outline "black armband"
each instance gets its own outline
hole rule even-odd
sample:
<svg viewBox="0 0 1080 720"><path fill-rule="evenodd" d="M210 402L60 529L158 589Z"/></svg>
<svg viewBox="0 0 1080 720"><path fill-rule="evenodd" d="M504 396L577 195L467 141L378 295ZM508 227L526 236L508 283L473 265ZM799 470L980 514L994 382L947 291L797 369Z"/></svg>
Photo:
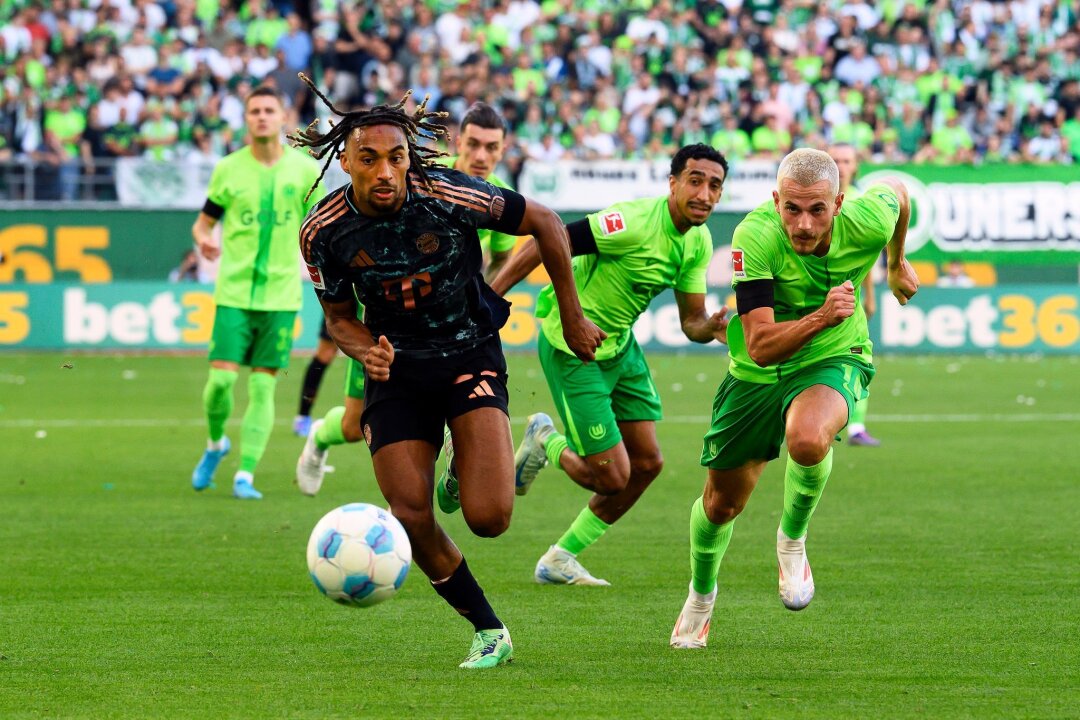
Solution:
<svg viewBox="0 0 1080 720"><path fill-rule="evenodd" d="M572 256L586 255L591 254L598 254L598 249L596 241L592 231L590 221L586 218L571 223L566 226L569 237L570 247Z"/></svg>
<svg viewBox="0 0 1080 720"><path fill-rule="evenodd" d="M760 307L774 308L774 287L772 278L740 282L735 289L738 314L744 315Z"/></svg>
<svg viewBox="0 0 1080 720"><path fill-rule="evenodd" d="M224 214L225 208L219 205L208 198L205 203L202 209L203 213L215 220L219 220Z"/></svg>
<svg viewBox="0 0 1080 720"><path fill-rule="evenodd" d="M492 197L489 213L494 222L488 228L511 236L517 234L524 216L526 204L525 198L516 192L503 188L499 188L502 197Z"/></svg>

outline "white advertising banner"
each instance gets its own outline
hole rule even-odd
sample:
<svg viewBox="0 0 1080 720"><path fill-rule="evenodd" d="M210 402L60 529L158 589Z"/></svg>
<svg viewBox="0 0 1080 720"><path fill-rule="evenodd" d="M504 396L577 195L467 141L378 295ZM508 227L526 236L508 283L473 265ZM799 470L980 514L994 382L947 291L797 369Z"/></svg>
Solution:
<svg viewBox="0 0 1080 720"><path fill-rule="evenodd" d="M518 191L557 211L595 211L619 202L668 194L670 161L612 161L563 161L552 163L527 162L520 176ZM732 163L717 210L748 212L770 196L774 188L777 165L774 161L748 160Z"/></svg>

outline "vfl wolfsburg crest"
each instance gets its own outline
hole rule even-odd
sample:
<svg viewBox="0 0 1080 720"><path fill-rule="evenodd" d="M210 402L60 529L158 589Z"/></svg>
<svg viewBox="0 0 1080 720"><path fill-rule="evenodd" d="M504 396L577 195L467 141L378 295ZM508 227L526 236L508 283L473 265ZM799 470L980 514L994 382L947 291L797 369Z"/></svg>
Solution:
<svg viewBox="0 0 1080 720"><path fill-rule="evenodd" d="M598 440L604 437L607 431L605 426L600 423L589 426L588 431L589 436L594 440Z"/></svg>

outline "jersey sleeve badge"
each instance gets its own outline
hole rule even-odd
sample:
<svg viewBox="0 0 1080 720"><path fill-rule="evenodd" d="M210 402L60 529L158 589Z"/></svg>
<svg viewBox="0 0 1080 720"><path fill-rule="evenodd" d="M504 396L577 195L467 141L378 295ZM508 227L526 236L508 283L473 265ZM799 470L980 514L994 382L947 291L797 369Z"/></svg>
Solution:
<svg viewBox="0 0 1080 720"><path fill-rule="evenodd" d="M624 218L621 212L612 212L601 216L600 226L602 233L606 236L616 234L626 229Z"/></svg>
<svg viewBox="0 0 1080 720"><path fill-rule="evenodd" d="M732 250L732 261L733 277L740 279L746 279L746 273L744 267L744 250Z"/></svg>
<svg viewBox="0 0 1080 720"><path fill-rule="evenodd" d="M309 276L315 288L322 290L325 290L325 284L321 276L321 270L316 266L305 263L306 265Z"/></svg>

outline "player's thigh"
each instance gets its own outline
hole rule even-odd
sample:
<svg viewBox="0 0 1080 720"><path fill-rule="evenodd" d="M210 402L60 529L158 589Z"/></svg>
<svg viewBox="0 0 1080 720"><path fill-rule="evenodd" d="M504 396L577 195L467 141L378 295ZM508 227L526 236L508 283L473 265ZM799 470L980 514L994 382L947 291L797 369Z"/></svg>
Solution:
<svg viewBox="0 0 1080 720"><path fill-rule="evenodd" d="M751 461L766 461L777 458L784 439L782 386L751 383L737 379L729 374L719 386L713 403L711 425L704 438L700 463L712 470L728 470L740 468Z"/></svg>
<svg viewBox="0 0 1080 720"><path fill-rule="evenodd" d="M558 414L563 423L570 449L582 456L590 457L600 455L621 445L622 435L611 403L611 386L598 362L583 363L574 356L555 348L541 335L539 346L540 361Z"/></svg>
<svg viewBox="0 0 1080 720"><path fill-rule="evenodd" d="M287 368L292 347L294 325L296 312L291 311L252 311L255 333L251 351L249 364L254 367L281 369Z"/></svg>
<svg viewBox="0 0 1080 720"><path fill-rule="evenodd" d="M448 421L453 442L456 472L459 484L461 502L467 521L471 516L490 513L508 517L513 505L514 491L514 452L509 417L498 407L483 407L452 418Z"/></svg>
<svg viewBox="0 0 1080 720"><path fill-rule="evenodd" d="M249 365L251 351L256 329L248 311L239 308L217 305L215 309L214 323L208 353L210 360L231 363L238 365Z"/></svg>
<svg viewBox="0 0 1080 720"><path fill-rule="evenodd" d="M796 372L782 381L787 428L789 432L794 428L817 428L829 437L836 435L847 423L856 403L861 399L868 396L867 388L874 375L874 367L846 358L831 358Z"/></svg>
<svg viewBox="0 0 1080 720"><path fill-rule="evenodd" d="M372 455L373 467L377 482L393 513L411 531L434 521L431 510L431 500L436 452L436 447L424 441L416 440L405 440L381 446Z"/></svg>

